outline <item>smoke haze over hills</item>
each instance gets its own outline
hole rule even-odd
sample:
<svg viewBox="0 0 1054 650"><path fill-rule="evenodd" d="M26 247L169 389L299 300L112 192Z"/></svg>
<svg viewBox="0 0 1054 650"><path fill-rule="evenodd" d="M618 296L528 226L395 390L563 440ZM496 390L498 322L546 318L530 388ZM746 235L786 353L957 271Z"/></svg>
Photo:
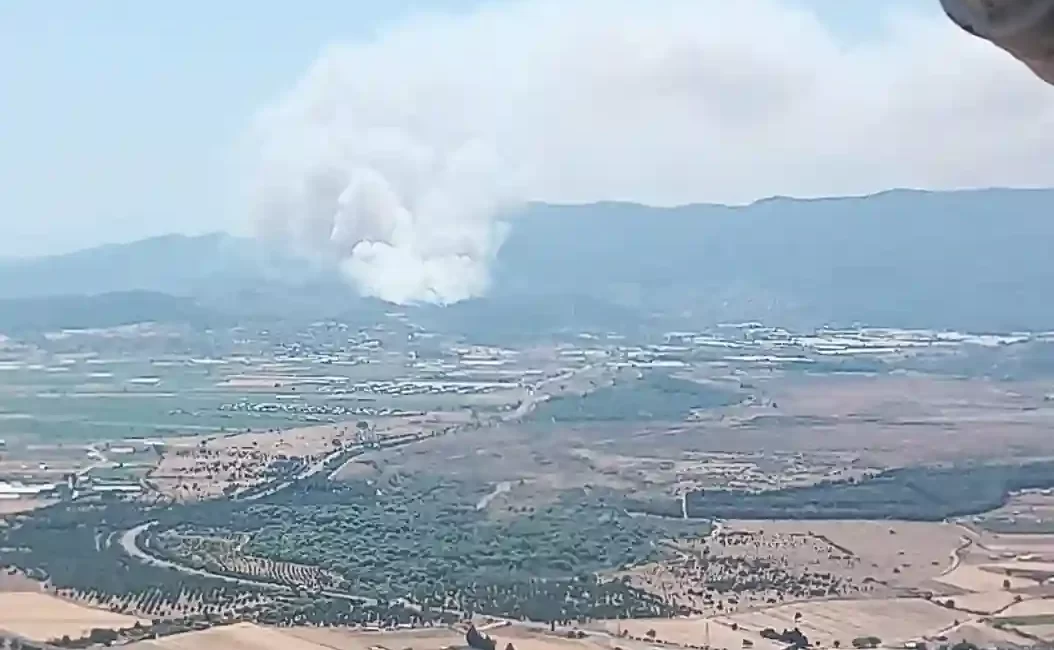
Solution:
<svg viewBox="0 0 1054 650"><path fill-rule="evenodd" d="M442 308L416 307L413 316L438 326L485 334L508 330L538 333L560 328L622 329L643 323L704 325L731 320L757 320L789 326L868 324L974 330L1054 329L1054 304L1047 298L1054 281L1054 263L1049 252L1054 236L1054 190L990 190L943 193L896 191L860 198L811 200L771 199L745 207L704 205L665 209L618 202L571 206L530 204L509 219L514 225L492 265L493 290L486 296ZM173 236L0 265L0 299L111 292L155 291L192 298L238 319L257 313L280 319L340 319L366 323L392 309L379 301L358 299L332 266L313 265L258 249L254 241L217 235L195 238ZM163 313L193 313L180 306Z"/></svg>
<svg viewBox="0 0 1054 650"><path fill-rule="evenodd" d="M700 200L740 204L771 194L806 196L862 193L897 186L944 188L984 185L1049 185L1054 183L1054 96L1011 59L953 29L943 17L890 13L881 39L846 45L801 7L769 0L726 2L671 0L657 7L633 0L539 0L493 4L470 14L417 16L380 32L372 40L328 48L299 82L260 113L246 141L245 206L256 233L335 267L361 294L396 303L452 303L486 294L493 287L492 266L508 236L508 216L527 201L581 202L627 200L665 206ZM609 225L599 220L578 241L603 240ZM543 252L552 242L534 242Z"/></svg>

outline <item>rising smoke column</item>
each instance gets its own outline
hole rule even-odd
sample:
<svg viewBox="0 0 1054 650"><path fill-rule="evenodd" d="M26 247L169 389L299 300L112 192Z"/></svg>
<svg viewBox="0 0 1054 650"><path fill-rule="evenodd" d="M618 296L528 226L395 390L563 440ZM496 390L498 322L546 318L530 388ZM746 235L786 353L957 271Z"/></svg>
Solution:
<svg viewBox="0 0 1054 650"><path fill-rule="evenodd" d="M319 63L284 102L263 113L258 127L260 154L253 209L261 233L279 237L302 253L323 255L338 266L363 294L402 304L421 300L444 305L482 294L488 288L488 269L504 237L504 226L495 218L511 197L501 181L500 162L490 142L470 133L453 131L403 113L408 107L380 101L358 103L372 93L357 87L362 78L340 78L343 53L337 49Z"/></svg>
<svg viewBox="0 0 1054 650"><path fill-rule="evenodd" d="M249 134L248 209L256 232L333 266L361 293L396 303L451 303L487 292L491 265L507 232L502 217L525 200L571 202L626 200L658 205L698 202L744 203L775 194L804 197L867 193L895 187L949 188L1054 183L1054 96L1025 70L987 44L963 36L932 3L926 15L891 8L869 38L839 38L799 4L791 0L496 0L468 14L418 16L379 32L374 39L327 49L298 83L259 114Z"/></svg>
<svg viewBox="0 0 1054 650"><path fill-rule="evenodd" d="M323 259L335 267L364 294L399 304L418 302L448 304L484 294L489 286L489 268L507 232L500 215L515 205L522 192L514 192L512 167L501 158L497 140L486 119L465 119L473 110L463 83L479 81L476 73L468 77L453 70L417 69L420 42L399 46L407 58L392 60L390 43L330 48L290 93L260 114L248 139L254 161L249 191L250 211L257 234L283 243L303 254ZM469 52L465 63L471 65L476 53Z"/></svg>

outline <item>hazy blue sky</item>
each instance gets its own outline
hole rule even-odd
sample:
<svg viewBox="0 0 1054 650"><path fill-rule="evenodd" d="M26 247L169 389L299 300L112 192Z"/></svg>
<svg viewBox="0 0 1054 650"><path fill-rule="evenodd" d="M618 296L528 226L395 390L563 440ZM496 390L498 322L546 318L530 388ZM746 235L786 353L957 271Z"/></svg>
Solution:
<svg viewBox="0 0 1054 650"><path fill-rule="evenodd" d="M21 254L70 249L101 240L124 240L169 230L203 231L221 227L228 205L225 163L232 138L263 103L293 83L328 42L364 38L390 20L423 7L466 6L470 3L415 0L222 0L99 0L3 0L0 4L0 231L0 254Z"/></svg>
<svg viewBox="0 0 1054 650"><path fill-rule="evenodd" d="M419 10L469 12L479 3L468 0L309 0L302 2L267 0L97 0L3 0L0 4L0 256L64 251L104 241L120 241L168 231L199 232L223 228L233 217L229 163L233 139L245 129L253 113L292 87L327 44L362 41ZM786 0L816 12L837 38L848 44L856 40L884 38L873 28L878 14L898 3L848 0ZM939 11L937 0L904 0L898 4L935 16ZM661 13L663 1L641 0Z"/></svg>

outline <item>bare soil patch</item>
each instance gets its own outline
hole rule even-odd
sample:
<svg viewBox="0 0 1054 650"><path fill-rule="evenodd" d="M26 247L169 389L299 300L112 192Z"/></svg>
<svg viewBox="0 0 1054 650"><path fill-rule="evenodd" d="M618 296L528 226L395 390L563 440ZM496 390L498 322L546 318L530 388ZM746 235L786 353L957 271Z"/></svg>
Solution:
<svg viewBox="0 0 1054 650"><path fill-rule="evenodd" d="M729 522L728 529L773 535L780 539L812 539L828 544L819 546L822 553L831 547L855 558L853 577L859 580L870 578L889 587L907 589L917 588L929 579L940 574L952 564L953 551L963 542L963 530L953 524L922 522L870 521L821 521L805 522L791 521L767 522Z"/></svg>
<svg viewBox="0 0 1054 650"><path fill-rule="evenodd" d="M723 616L680 619L643 619L628 621L606 621L598 624L609 633L626 632L631 638L687 647L692 646L732 649L752 646L761 650L774 650L785 645L762 637L760 633L767 628L780 631L797 627L818 647L831 647L837 642L843 647L851 647L852 639L872 635L881 639L886 648L895 644L940 635L953 627L962 615L921 599L868 599L823 601L780 606Z"/></svg>
<svg viewBox="0 0 1054 650"><path fill-rule="evenodd" d="M1054 616L1054 599L1036 599L1021 602L1013 605L1000 613L1000 618L1015 617Z"/></svg>
<svg viewBox="0 0 1054 650"><path fill-rule="evenodd" d="M780 630L798 627L811 641L829 647L837 640L843 647L850 647L854 638L872 636L880 638L885 646L941 634L962 618L962 614L946 609L928 601L919 599L870 599L815 602L782 606L758 611L742 613L720 619L730 624L735 622L739 627L754 631L770 628Z"/></svg>
<svg viewBox="0 0 1054 650"><path fill-rule="evenodd" d="M376 648L399 650L410 647L416 650L442 650L449 647L465 645L464 634L446 628L399 631L369 631L347 628L312 628L304 627L283 630L284 633L299 640L315 644L321 648L330 648L342 650L370 650Z"/></svg>
<svg viewBox="0 0 1054 650"><path fill-rule="evenodd" d="M0 499L0 516L16 514L27 512L54 504L55 500L28 498L30 499Z"/></svg>
<svg viewBox="0 0 1054 650"><path fill-rule="evenodd" d="M1054 577L1054 535L996 534L963 527L971 542L960 553L961 561L954 569L936 578L934 583L967 592L978 593L1008 592L1026 597L1040 595L1043 587Z"/></svg>
<svg viewBox="0 0 1054 650"><path fill-rule="evenodd" d="M342 424L324 425L283 430L248 432L224 436L210 436L191 439L183 438L171 441L159 464L149 475L149 480L160 492L178 500L193 500L217 497L228 491L246 488L266 480L283 464L295 463L305 467L322 459L336 449L359 441L362 435L356 421ZM386 437L439 430L453 426L466 418L461 413L435 413L422 416L370 419L370 434L382 440Z"/></svg>
<svg viewBox="0 0 1054 650"><path fill-rule="evenodd" d="M997 647L998 648L1031 647L1035 645L1034 640L1020 634L1014 629L1008 628L1002 629L996 628L991 625L981 622L970 622L952 628L943 635L948 639L944 642L952 645L962 642L971 643L978 647L983 648ZM1030 628L1028 633L1032 633Z"/></svg>
<svg viewBox="0 0 1054 650"><path fill-rule="evenodd" d="M282 631L299 639L316 643L327 648L342 650L400 650L407 647L416 650L442 650L453 647L466 647L463 630L446 628L385 631L366 631L343 628L293 628ZM545 631L514 624L485 630L484 633L494 638L499 649L510 643L518 650L586 650L611 647L607 638L588 636L582 639L572 639Z"/></svg>
<svg viewBox="0 0 1054 650"><path fill-rule="evenodd" d="M174 635L153 640L136 642L126 646L131 650L326 650L328 646L313 643L274 629L245 623Z"/></svg>
<svg viewBox="0 0 1054 650"><path fill-rule="evenodd" d="M634 585L706 615L724 614L792 602L821 599L916 595L952 565L955 549L963 543L961 529L951 524L900 522L838 521L729 521L706 540L679 540L671 544L671 557L662 562L641 566L625 573Z"/></svg>
<svg viewBox="0 0 1054 650"><path fill-rule="evenodd" d="M1054 624L1048 624L1044 625L1014 626L1014 630L1019 630L1024 633L1047 642L1054 642ZM1029 646L1034 645L1029 642Z"/></svg>
<svg viewBox="0 0 1054 650"><path fill-rule="evenodd" d="M534 630L515 625L486 632L498 641L497 648L504 648L505 644L511 642L517 650L597 650L601 648L608 650L615 643L609 639L590 636L580 639L572 639L553 634L546 631Z"/></svg>
<svg viewBox="0 0 1054 650"><path fill-rule="evenodd" d="M1012 590L1025 589L1037 585L1036 581L1014 576L1008 576L988 569L983 565L964 563L950 572L935 579L936 583L967 592L999 592L1007 586Z"/></svg>
<svg viewBox="0 0 1054 650"><path fill-rule="evenodd" d="M1037 552L1046 552L1050 560L1054 560L1054 490L1039 490L1020 493L1013 495L1005 506L975 518L974 522L988 530L1011 534L1027 534L1036 536L1036 545L1049 547L1044 549L1036 548ZM1022 546L1023 541L1017 543Z"/></svg>
<svg viewBox="0 0 1054 650"><path fill-rule="evenodd" d="M0 592L0 628L34 640L45 641L66 635L77 638L87 635L92 628L116 628L133 626L139 619L128 616L81 606L41 592L22 591L18 592Z"/></svg>
<svg viewBox="0 0 1054 650"><path fill-rule="evenodd" d="M1010 591L985 591L983 592L955 595L950 598L954 604L954 609L977 614L993 614L1002 612L1015 603L1020 596ZM939 598L946 602L949 598Z"/></svg>
<svg viewBox="0 0 1054 650"><path fill-rule="evenodd" d="M744 647L744 643L753 644L754 650L781 650L785 645L760 636L757 630L750 630L732 625L726 621L709 618L689 618L685 619L640 619L621 621L600 621L599 626L610 634L618 635L623 632L631 639L643 641L652 641L683 646L698 646L716 648L738 649Z"/></svg>
<svg viewBox="0 0 1054 650"><path fill-rule="evenodd" d="M465 647L464 631L446 628L382 631L371 631L362 629L298 627L277 629L244 623L135 643L127 646L130 650L401 650L408 647L417 650L441 650ZM519 650L594 650L600 648L609 649L612 645L607 638L588 637L581 639L572 639L516 625L486 631L498 642L499 649L510 642ZM633 642L623 646L634 647Z"/></svg>
<svg viewBox="0 0 1054 650"><path fill-rule="evenodd" d="M1023 556L1034 556L1034 559L1039 561L1054 562L1054 534L1035 534L993 533L981 530L978 534L978 545L981 550L986 551L992 556L1007 559L1012 559Z"/></svg>
<svg viewBox="0 0 1054 650"><path fill-rule="evenodd" d="M29 578L22 572L13 568L6 568L0 572L0 592L26 592L37 593L44 592L44 587L41 583Z"/></svg>

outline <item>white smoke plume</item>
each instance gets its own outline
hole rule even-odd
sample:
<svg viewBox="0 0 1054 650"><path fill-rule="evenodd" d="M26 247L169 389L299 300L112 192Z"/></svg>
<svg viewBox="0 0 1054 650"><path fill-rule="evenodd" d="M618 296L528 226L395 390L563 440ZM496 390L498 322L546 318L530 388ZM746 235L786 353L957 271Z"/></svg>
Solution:
<svg viewBox="0 0 1054 650"><path fill-rule="evenodd" d="M420 301L447 304L486 293L489 269L507 233L501 215L521 201L631 200L661 205L699 201L740 203L772 195L810 196L864 193L893 187L1048 186L1054 183L1054 93L1002 52L962 33L936 10L916 14L887 12L872 38L842 40L792 0L523 0L493 3L468 14L416 16L379 33L371 40L328 48L297 85L261 114L252 129L249 207L256 230L305 253L334 261L361 293L401 304Z"/></svg>

